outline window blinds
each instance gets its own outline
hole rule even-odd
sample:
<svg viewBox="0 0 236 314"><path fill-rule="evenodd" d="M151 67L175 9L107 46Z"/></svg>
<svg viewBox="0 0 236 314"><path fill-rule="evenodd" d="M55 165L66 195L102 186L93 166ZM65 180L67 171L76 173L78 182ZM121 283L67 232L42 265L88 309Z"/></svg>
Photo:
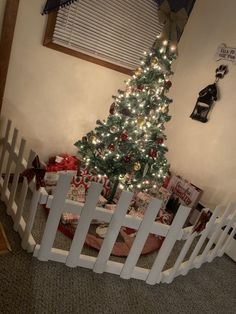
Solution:
<svg viewBox="0 0 236 314"><path fill-rule="evenodd" d="M60 9L58 13L53 37L52 41L57 44L83 53L108 62L133 70L139 65L139 61L143 51L151 47L156 37L160 32L162 27L158 21L157 13L158 9L156 0L80 0L67 7Z"/></svg>

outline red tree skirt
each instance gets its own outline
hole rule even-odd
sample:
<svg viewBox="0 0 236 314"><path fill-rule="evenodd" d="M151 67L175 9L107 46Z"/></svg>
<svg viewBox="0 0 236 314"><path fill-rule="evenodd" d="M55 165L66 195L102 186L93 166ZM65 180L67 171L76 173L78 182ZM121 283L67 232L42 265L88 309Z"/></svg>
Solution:
<svg viewBox="0 0 236 314"><path fill-rule="evenodd" d="M131 233L136 231L128 228L121 228L120 232L114 245L111 254L115 256L125 257L128 256L131 247L135 239L135 235ZM160 248L163 242L164 238L151 234L149 234L145 244L141 253L141 255L148 254L157 250ZM98 225L91 225L85 240L86 245L95 249L99 251L103 243L104 239L100 238L96 233L95 230ZM70 224L62 224L60 221L58 228L58 230L68 237L73 239L76 228ZM49 209L45 207L46 213L49 214Z"/></svg>

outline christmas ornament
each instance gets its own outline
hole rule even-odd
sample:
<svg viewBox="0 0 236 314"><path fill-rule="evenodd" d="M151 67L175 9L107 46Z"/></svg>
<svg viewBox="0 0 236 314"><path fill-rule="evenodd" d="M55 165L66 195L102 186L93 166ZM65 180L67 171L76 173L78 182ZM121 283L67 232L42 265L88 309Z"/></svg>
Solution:
<svg viewBox="0 0 236 314"><path fill-rule="evenodd" d="M151 65L156 65L158 62L157 58L155 57L151 59Z"/></svg>
<svg viewBox="0 0 236 314"><path fill-rule="evenodd" d="M102 121L100 119L96 121L96 124L99 125L103 125Z"/></svg>
<svg viewBox="0 0 236 314"><path fill-rule="evenodd" d="M108 148L110 151L114 151L115 149L115 148L114 144L110 144L108 147Z"/></svg>
<svg viewBox="0 0 236 314"><path fill-rule="evenodd" d="M120 137L122 141L127 141L128 139L128 134L126 133L122 133Z"/></svg>
<svg viewBox="0 0 236 314"><path fill-rule="evenodd" d="M119 128L118 127L114 125L114 126L111 127L110 130L111 133L115 133L119 131Z"/></svg>
<svg viewBox="0 0 236 314"><path fill-rule="evenodd" d="M138 85L137 87L137 91L143 91L144 90L144 86L142 85Z"/></svg>
<svg viewBox="0 0 236 314"><path fill-rule="evenodd" d="M163 113L167 113L168 111L168 106L164 106L164 108L163 106L161 110L162 112Z"/></svg>
<svg viewBox="0 0 236 314"><path fill-rule="evenodd" d="M89 141L93 143L94 144L96 144L96 140L97 140L96 136L93 135L89 137Z"/></svg>
<svg viewBox="0 0 236 314"><path fill-rule="evenodd" d="M141 127L143 126L145 122L145 118L143 116L139 116L137 119L137 124L140 128Z"/></svg>
<svg viewBox="0 0 236 314"><path fill-rule="evenodd" d="M112 115L116 114L115 113L115 108L116 106L114 102L113 102L110 107L109 113Z"/></svg>
<svg viewBox="0 0 236 314"><path fill-rule="evenodd" d="M83 136L82 138L82 142L86 143L88 140L86 136Z"/></svg>
<svg viewBox="0 0 236 314"><path fill-rule="evenodd" d="M165 81L165 88L169 89L172 85L171 81Z"/></svg>
<svg viewBox="0 0 236 314"><path fill-rule="evenodd" d="M123 158L126 163L130 163L131 159L131 158L128 154L127 156L123 156L125 157Z"/></svg>
<svg viewBox="0 0 236 314"><path fill-rule="evenodd" d="M123 108L121 111L122 114L126 116L130 116L131 115L131 111L127 108Z"/></svg>
<svg viewBox="0 0 236 314"><path fill-rule="evenodd" d="M134 167L133 167L135 171L139 171L141 168L141 164L138 162L137 161L134 165Z"/></svg>
<svg viewBox="0 0 236 314"><path fill-rule="evenodd" d="M135 75L138 76L142 74L142 70L143 69L139 68L135 71Z"/></svg>
<svg viewBox="0 0 236 314"><path fill-rule="evenodd" d="M156 141L157 144L159 145L163 144L164 141L163 138L158 138Z"/></svg>
<svg viewBox="0 0 236 314"><path fill-rule="evenodd" d="M149 151L149 156L153 158L155 158L157 156L157 152L155 148L151 148Z"/></svg>

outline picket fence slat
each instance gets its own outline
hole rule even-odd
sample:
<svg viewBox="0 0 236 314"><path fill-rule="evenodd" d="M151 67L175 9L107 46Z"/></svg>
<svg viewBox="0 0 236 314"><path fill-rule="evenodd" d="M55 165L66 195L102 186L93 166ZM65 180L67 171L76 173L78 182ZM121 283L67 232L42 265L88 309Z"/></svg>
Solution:
<svg viewBox="0 0 236 314"><path fill-rule="evenodd" d="M78 265L79 256L80 256L85 240L96 206L98 202L99 196L100 195L103 188L104 187L100 184L96 183L93 182L90 187L87 195L85 204L82 211L73 239L69 253L66 263L67 266L74 267Z"/></svg>
<svg viewBox="0 0 236 314"><path fill-rule="evenodd" d="M7 208L8 212L10 212L12 211L12 207L14 202L19 179L21 171L22 171L21 165L23 158L24 151L26 142L24 139L21 139L20 148L19 150L18 159L16 163L16 166L13 179L11 188L10 189L10 194L9 203Z"/></svg>
<svg viewBox="0 0 236 314"><path fill-rule="evenodd" d="M133 243L125 263L121 273L121 277L125 279L129 279L132 275L133 270L136 264L150 232L150 227L153 222L156 218L161 206L161 201L156 199L153 199L149 204L149 205L143 219L138 231L135 237L134 243Z"/></svg>
<svg viewBox="0 0 236 314"><path fill-rule="evenodd" d="M4 196L6 192L6 189L7 191L10 175L12 163L12 157L15 147L18 135L18 131L15 127L14 131L11 146L9 153L8 162L7 161L6 171L4 179L3 187L2 192ZM9 197L7 200L7 207L9 202ZM8 213L10 214L9 211Z"/></svg>
<svg viewBox="0 0 236 314"><path fill-rule="evenodd" d="M180 253L174 265L171 269L169 269L164 272L163 273L163 278L165 278L163 281L167 283L171 283L175 277L180 267L180 266L184 259L192 243L196 236L196 231L189 236L180 252Z"/></svg>
<svg viewBox="0 0 236 314"><path fill-rule="evenodd" d="M2 178L4 163L6 153L7 149L7 144L9 139L10 131L12 123L12 121L8 120L5 134L3 138L3 142L1 154L0 163L0 178Z"/></svg>
<svg viewBox="0 0 236 314"><path fill-rule="evenodd" d="M225 252L230 243L233 239L234 235L235 237L236 229L236 224L234 221L234 224L232 226L233 229L228 237L226 241L222 247L218 252L219 252L218 255L218 256L222 256Z"/></svg>
<svg viewBox="0 0 236 314"><path fill-rule="evenodd" d="M133 193L123 191L118 202L116 209L112 217L111 221L101 248L100 249L94 268L93 267L94 272L101 273L105 270L107 262L112 251L112 249L116 240L123 222L125 215L128 209L133 196Z"/></svg>
<svg viewBox="0 0 236 314"><path fill-rule="evenodd" d="M33 194L33 196L30 203L29 214L29 216L26 222L26 224L23 237L21 244L23 249L28 250L28 245L29 237L31 233L35 219L36 212L37 210L40 197L40 190L36 191L36 189Z"/></svg>
<svg viewBox="0 0 236 314"><path fill-rule="evenodd" d="M148 276L147 280L145 281L149 284L153 284L158 283L161 281L161 272L169 256L172 249L185 222L189 214L190 210L190 209L181 205L178 210L167 235L160 249Z"/></svg>
<svg viewBox="0 0 236 314"><path fill-rule="evenodd" d="M19 199L18 206L14 221L14 230L17 231L19 230L20 221L22 216L25 203L28 190L29 186L26 178L24 176L20 193L20 197ZM36 153L34 151L30 150L28 161L26 167L26 169L31 167L32 162L35 157Z"/></svg>
<svg viewBox="0 0 236 314"><path fill-rule="evenodd" d="M38 255L38 259L42 261L46 261L49 259L50 253L56 234L59 223L61 216L62 210L63 212L66 197L69 187L70 183L72 179L72 175L71 174L67 174L63 175L61 174L60 173L57 187L50 211L48 217L43 235L40 248Z"/></svg>

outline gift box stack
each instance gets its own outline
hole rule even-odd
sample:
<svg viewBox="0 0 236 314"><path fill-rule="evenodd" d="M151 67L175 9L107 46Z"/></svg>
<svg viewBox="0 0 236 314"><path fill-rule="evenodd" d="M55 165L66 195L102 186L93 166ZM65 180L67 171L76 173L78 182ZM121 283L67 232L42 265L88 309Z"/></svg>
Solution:
<svg viewBox="0 0 236 314"><path fill-rule="evenodd" d="M101 195L98 202L97 206L104 206L107 201L105 197L108 197L110 190L110 183L107 177L93 175L89 174L86 170L80 170L80 176L77 175L81 161L77 157L66 154L62 154L57 156L49 158L44 179L45 183L45 188L49 194L53 194L54 192L61 172L69 172L73 174L73 177L69 189L67 196L67 199L81 203L85 202L87 192L91 182L97 182L103 184L103 196ZM74 214L67 212L63 212L61 219L62 223L67 224L65 223L77 224L79 219L79 215Z"/></svg>

